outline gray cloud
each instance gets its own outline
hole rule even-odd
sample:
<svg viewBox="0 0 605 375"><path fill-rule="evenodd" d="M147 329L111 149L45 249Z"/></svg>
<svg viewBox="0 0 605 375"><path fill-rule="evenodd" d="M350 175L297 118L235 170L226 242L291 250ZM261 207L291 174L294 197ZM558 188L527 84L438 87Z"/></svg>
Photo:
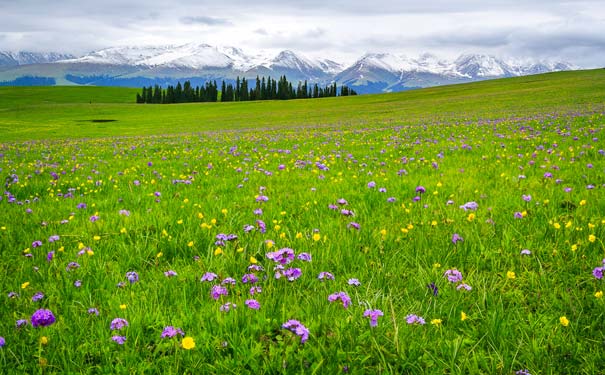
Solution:
<svg viewBox="0 0 605 375"><path fill-rule="evenodd" d="M198 24L211 26L222 25L230 25L231 23L229 20L221 18L205 16L195 16L193 17L189 16L187 17L183 17L179 20L185 24Z"/></svg>

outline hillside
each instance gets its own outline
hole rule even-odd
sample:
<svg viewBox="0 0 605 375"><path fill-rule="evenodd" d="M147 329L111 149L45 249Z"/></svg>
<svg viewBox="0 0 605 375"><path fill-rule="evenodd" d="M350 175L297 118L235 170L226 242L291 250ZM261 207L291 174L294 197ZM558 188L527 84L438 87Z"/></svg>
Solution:
<svg viewBox="0 0 605 375"><path fill-rule="evenodd" d="M0 88L0 138L4 141L20 141L24 140L167 134L228 129L259 128L273 128L291 126L362 126L391 125L441 121L506 118L576 111L601 110L605 93L605 69L561 72L430 88L390 94L368 95L353 97L261 102L211 103L171 105L138 105L134 103L136 90L130 89L95 87L48 87L22 88L6 87Z"/></svg>

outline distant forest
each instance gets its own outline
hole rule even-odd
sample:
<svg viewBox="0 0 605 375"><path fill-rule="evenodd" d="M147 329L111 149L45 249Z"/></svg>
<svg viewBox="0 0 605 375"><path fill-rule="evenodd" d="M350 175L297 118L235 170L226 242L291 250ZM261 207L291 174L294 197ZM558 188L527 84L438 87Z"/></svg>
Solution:
<svg viewBox="0 0 605 375"><path fill-rule="evenodd" d="M141 88L143 93L136 93L136 103L145 104L165 104L199 102L220 102L270 100L282 100L316 98L357 95L355 91L344 85L338 88L336 83L322 87L317 84L309 86L306 81L298 83L296 89L287 79L285 75L277 81L271 78L257 77L253 87L246 78L236 78L235 85L222 81L220 95L216 81L208 82L204 85L193 87L189 81L185 81L183 85L179 82L174 86L170 85L165 89L158 85Z"/></svg>

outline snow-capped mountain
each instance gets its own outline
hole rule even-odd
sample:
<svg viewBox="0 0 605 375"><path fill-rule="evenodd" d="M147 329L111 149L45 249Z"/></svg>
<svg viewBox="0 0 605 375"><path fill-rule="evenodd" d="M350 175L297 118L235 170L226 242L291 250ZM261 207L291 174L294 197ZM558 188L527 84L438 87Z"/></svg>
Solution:
<svg viewBox="0 0 605 375"><path fill-rule="evenodd" d="M22 77L33 77L48 78L57 84L84 84L137 87L156 84L165 85L188 79L199 84L209 80L233 80L238 76L253 79L257 76L270 76L274 78L284 75L292 82L307 80L311 83L328 84L332 82L348 85L360 93L399 91L415 88L503 77L507 77L574 69L572 65L562 62L544 62L513 60L504 60L484 54L464 54L453 60L442 59L427 53L414 57L385 53L367 53L348 67L327 59L315 59L290 50L284 50L273 56L263 52L250 54L237 47L225 46L213 46L201 43L189 43L181 45L113 47L91 52L79 57L55 53L41 54L0 52L0 84L15 81Z"/></svg>
<svg viewBox="0 0 605 375"><path fill-rule="evenodd" d="M31 52L23 51L14 53L5 51L0 51L0 66L15 66L33 64L50 63L65 59L72 59L76 57L69 54L54 53L56 52L44 53Z"/></svg>

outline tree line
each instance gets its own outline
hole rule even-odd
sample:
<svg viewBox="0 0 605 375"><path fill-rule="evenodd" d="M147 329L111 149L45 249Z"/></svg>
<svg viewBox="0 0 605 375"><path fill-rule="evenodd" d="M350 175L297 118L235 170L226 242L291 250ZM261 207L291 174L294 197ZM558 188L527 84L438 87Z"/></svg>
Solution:
<svg viewBox="0 0 605 375"><path fill-rule="evenodd" d="M158 85L141 88L143 93L137 93L136 103L159 104L186 103L195 102L218 102L269 100L285 100L358 95L355 91L343 84L339 89L335 83L321 87L316 83L311 87L306 80L297 84L296 89L287 79L285 75L276 80L269 77L256 78L252 83L245 78L237 77L235 84L222 82L220 92L220 96L216 81L208 82L204 85L193 87L189 81L185 81L182 85L179 81L176 86L170 85L165 89Z"/></svg>

